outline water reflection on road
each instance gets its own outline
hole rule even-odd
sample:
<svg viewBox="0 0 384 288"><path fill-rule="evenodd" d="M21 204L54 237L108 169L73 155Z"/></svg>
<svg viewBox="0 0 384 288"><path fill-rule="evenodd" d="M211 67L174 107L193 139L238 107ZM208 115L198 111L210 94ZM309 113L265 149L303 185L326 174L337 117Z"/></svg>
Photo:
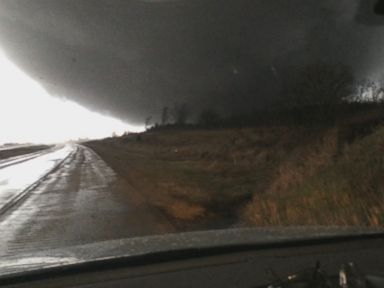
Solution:
<svg viewBox="0 0 384 288"><path fill-rule="evenodd" d="M129 184L118 178L114 171L95 153L89 148L79 145L62 147L63 148L28 161L0 169L0 203L7 205L12 200L14 196L28 188L28 194L2 214L0 206L0 257L13 257L26 253L30 255L50 249L63 248L108 240L161 233L170 229L167 223L145 205L143 201L137 201L138 194Z"/></svg>
<svg viewBox="0 0 384 288"><path fill-rule="evenodd" d="M1 163L0 170L0 210L10 201L16 197L26 189L35 183L43 177L74 150L74 146L67 145L59 149L54 149L53 151L45 152L38 152L41 154L30 156L32 155L19 156L16 160L12 159Z"/></svg>

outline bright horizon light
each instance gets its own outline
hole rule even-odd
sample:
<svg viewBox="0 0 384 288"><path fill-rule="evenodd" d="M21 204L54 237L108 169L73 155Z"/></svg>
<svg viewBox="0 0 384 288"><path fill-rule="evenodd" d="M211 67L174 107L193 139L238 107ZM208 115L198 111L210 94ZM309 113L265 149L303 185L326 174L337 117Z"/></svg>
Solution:
<svg viewBox="0 0 384 288"><path fill-rule="evenodd" d="M138 132L143 130L143 127L130 125L125 123L120 120L93 112L71 101L62 100L51 96L43 89L41 85L29 77L17 67L0 51L0 145L6 143L55 143L84 138L97 139L110 136L114 133L120 135L126 132Z"/></svg>

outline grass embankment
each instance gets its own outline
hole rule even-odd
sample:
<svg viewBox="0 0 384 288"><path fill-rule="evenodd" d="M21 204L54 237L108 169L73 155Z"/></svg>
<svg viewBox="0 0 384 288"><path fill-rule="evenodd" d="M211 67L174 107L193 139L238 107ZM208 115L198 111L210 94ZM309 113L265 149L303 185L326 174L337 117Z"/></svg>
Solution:
<svg viewBox="0 0 384 288"><path fill-rule="evenodd" d="M235 224L258 225L306 225L310 224L335 225L371 225L375 226L384 224L384 128L376 128L375 132L351 137L348 128L317 129L276 127L268 128L215 130L167 131L155 131L142 134L139 138L135 135L90 142L86 144L97 152L116 172L122 176L139 191L150 205L162 211L179 230L226 227Z"/></svg>
<svg viewBox="0 0 384 288"><path fill-rule="evenodd" d="M43 145L31 145L33 146L20 147L16 148L12 148L1 150L0 151L0 160L12 157L18 156L35 152L46 149L47 149L51 146Z"/></svg>
<svg viewBox="0 0 384 288"><path fill-rule="evenodd" d="M245 209L245 217L252 223L258 225L347 225L380 226L384 225L384 128L380 128L372 134L349 144L345 144L341 152L335 153L333 136L326 140L312 152L295 155L291 161L286 161L280 165L278 172L273 184L267 192L262 194L255 194L252 200Z"/></svg>

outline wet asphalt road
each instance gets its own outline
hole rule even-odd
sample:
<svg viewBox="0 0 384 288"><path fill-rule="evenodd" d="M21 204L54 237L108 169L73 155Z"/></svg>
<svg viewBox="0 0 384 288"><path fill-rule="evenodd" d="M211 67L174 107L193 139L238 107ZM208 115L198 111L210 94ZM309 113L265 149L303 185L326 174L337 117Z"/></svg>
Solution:
<svg viewBox="0 0 384 288"><path fill-rule="evenodd" d="M36 155L28 155L0 163L0 256L14 256L20 253L28 253L41 252L45 250L85 244L108 240L162 233L170 229L166 222L144 205L137 193L126 183L119 179L114 172L101 158L88 148L78 145L69 145L42 152Z"/></svg>

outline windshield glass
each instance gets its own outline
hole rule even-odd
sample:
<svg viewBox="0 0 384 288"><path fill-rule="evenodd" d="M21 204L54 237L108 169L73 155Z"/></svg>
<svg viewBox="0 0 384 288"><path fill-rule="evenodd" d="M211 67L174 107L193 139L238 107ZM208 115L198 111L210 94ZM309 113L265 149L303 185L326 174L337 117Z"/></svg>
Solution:
<svg viewBox="0 0 384 288"><path fill-rule="evenodd" d="M0 256L13 256L110 240L190 231L219 229L304 226L299 231L316 231L315 227L381 227L384 223L384 104L384 50L384 16L374 14L375 1L335 0L131 0L82 0L0 0Z"/></svg>

